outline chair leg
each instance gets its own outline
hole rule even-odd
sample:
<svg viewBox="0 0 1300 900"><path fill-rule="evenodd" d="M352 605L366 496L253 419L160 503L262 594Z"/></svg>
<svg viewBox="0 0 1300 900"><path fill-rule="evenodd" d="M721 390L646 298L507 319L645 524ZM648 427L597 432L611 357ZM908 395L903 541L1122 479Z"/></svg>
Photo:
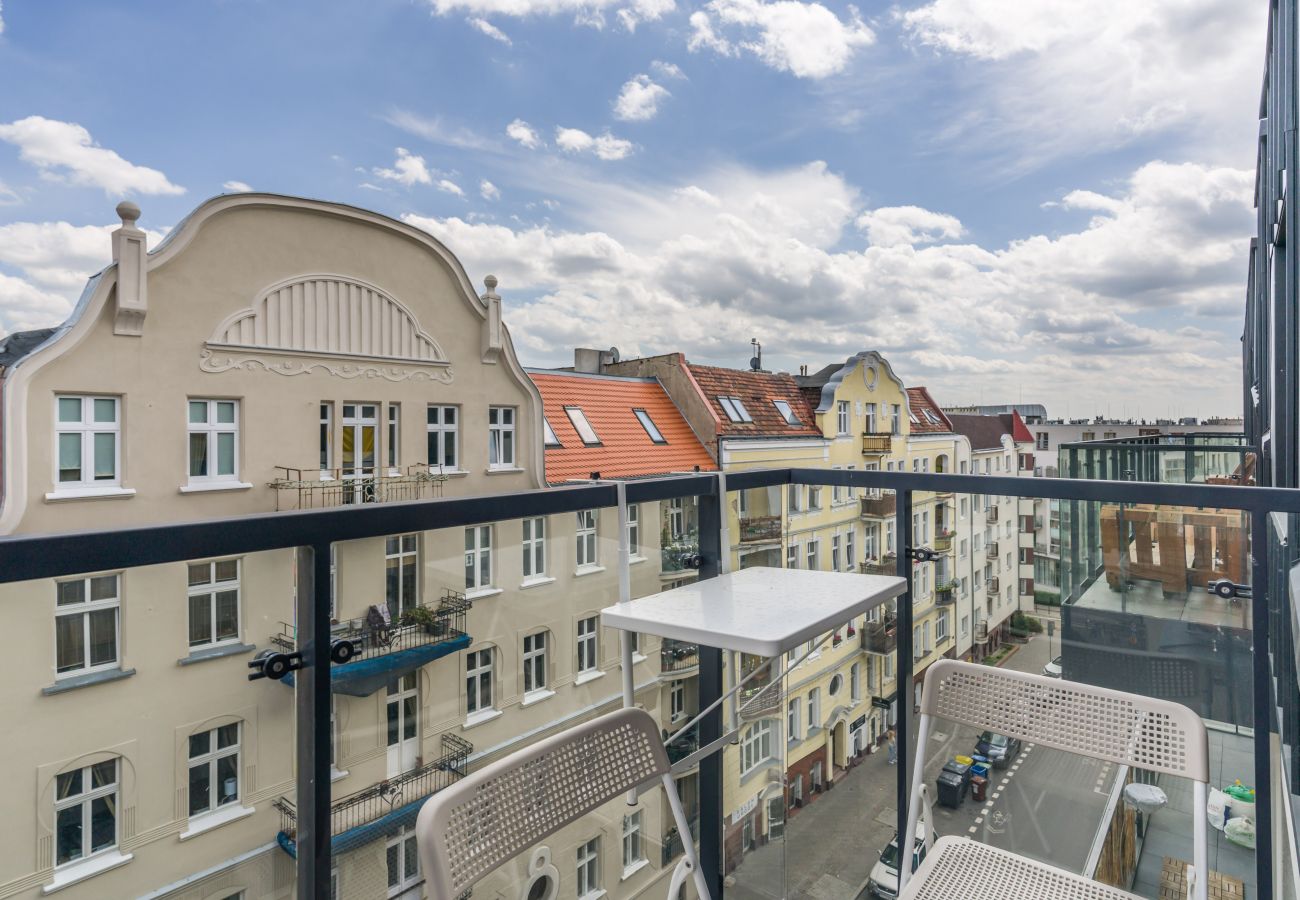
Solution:
<svg viewBox="0 0 1300 900"><path fill-rule="evenodd" d="M1194 844L1193 851L1194 881L1192 887L1192 897L1196 900L1207 900L1209 875L1208 860L1208 829L1206 811L1208 790L1205 783L1197 781L1194 785L1193 817L1194 821Z"/></svg>
<svg viewBox="0 0 1300 900"><path fill-rule="evenodd" d="M663 788L670 805L678 831L682 838L685 860L691 871L700 900L711 900L707 881L701 869L692 834L689 821L686 817L671 773L665 773L662 777ZM676 875L670 884L679 884ZM670 893L668 900L676 900L675 895Z"/></svg>
<svg viewBox="0 0 1300 900"><path fill-rule="evenodd" d="M904 860L909 860L920 809L924 756L930 728L930 715L922 714L919 720L918 734L908 801L907 834L898 836L898 844L900 853L899 878L899 895L901 895L911 874L910 865L900 864ZM926 839L928 847L929 836L927 832Z"/></svg>

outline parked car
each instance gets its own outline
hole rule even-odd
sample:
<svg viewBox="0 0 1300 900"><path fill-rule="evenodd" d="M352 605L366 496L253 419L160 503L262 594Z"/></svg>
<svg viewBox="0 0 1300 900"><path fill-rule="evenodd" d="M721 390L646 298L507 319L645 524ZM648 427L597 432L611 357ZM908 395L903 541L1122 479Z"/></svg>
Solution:
<svg viewBox="0 0 1300 900"><path fill-rule="evenodd" d="M1045 665L1042 671L1042 675L1055 678L1061 678L1063 673L1062 662L1062 657L1058 655Z"/></svg>
<svg viewBox="0 0 1300 900"><path fill-rule="evenodd" d="M856 900L871 900L871 898L883 898L891 900L898 895L898 877L899 847L896 835L879 854L879 860L872 868L867 883L858 894ZM912 872L916 871L926 854L924 843L924 824L918 823L912 858ZM932 829L932 842L938 839L937 832Z"/></svg>
<svg viewBox="0 0 1300 900"><path fill-rule="evenodd" d="M999 734L989 731L983 731L977 741L975 754L986 757L995 768L1005 768L1020 752L1022 743L1019 739Z"/></svg>

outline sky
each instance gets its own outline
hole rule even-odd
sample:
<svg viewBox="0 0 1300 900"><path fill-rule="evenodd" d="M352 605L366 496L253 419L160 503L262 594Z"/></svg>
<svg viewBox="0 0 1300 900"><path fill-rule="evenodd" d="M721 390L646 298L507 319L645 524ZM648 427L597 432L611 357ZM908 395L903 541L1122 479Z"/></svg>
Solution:
<svg viewBox="0 0 1300 900"><path fill-rule="evenodd" d="M788 0L238 0L139 2L0 0L0 334L62 322L89 276L108 262L115 204L127 197L140 205L151 246L206 197L256 189L372 208L428 231L460 258L475 285L494 273L518 356L529 366L566 365L574 347L617 347L624 357L681 351L693 362L746 367L756 337L769 370L817 369L868 348L882 352L907 385L926 385L942 404L1041 402L1053 416L1240 415L1240 354L1267 11L1266 0L914 0L856 5Z"/></svg>

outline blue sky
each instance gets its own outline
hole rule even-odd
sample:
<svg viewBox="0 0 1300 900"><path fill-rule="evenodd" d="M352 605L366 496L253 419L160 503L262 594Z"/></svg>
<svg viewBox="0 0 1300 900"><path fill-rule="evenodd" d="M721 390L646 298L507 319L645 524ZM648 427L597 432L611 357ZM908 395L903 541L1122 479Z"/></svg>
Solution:
<svg viewBox="0 0 1300 900"><path fill-rule="evenodd" d="M516 345L526 364L563 364L574 346L619 346L625 355L682 350L695 361L744 366L756 336L772 368L818 367L865 348L882 350L909 384L927 384L943 403L1041 401L1055 414L1199 415L1240 413L1239 347L1267 3L1235 0L932 0L854 5L781 0L418 0L144 3L2 0L0 39L0 333L61 321L87 275L106 262L113 205L125 195L139 203L156 240L208 195L247 188L330 199L370 207L429 230L461 258L475 282L496 273Z"/></svg>

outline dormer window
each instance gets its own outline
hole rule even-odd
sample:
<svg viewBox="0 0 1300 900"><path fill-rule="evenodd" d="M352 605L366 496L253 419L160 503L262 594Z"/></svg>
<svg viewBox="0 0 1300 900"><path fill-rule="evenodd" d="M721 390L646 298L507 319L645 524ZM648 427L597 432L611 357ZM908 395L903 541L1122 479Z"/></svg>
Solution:
<svg viewBox="0 0 1300 900"><path fill-rule="evenodd" d="M931 423L936 425L940 425L942 424L939 418L929 409L924 409L922 411L927 420Z"/></svg>
<svg viewBox="0 0 1300 900"><path fill-rule="evenodd" d="M772 401L778 411L789 425L798 426L802 424L798 417L793 411L788 402L784 400L777 399Z"/></svg>
<svg viewBox="0 0 1300 900"><path fill-rule="evenodd" d="M718 396L717 399L726 413L730 421L741 423L751 423L753 420L739 397Z"/></svg>
<svg viewBox="0 0 1300 900"><path fill-rule="evenodd" d="M585 445L597 445L601 443L599 438L587 419L581 407L566 406L564 409L578 435Z"/></svg>
<svg viewBox="0 0 1300 900"><path fill-rule="evenodd" d="M547 448L553 447L557 448L562 446L562 445L548 419L544 418L544 443Z"/></svg>
<svg viewBox="0 0 1300 900"><path fill-rule="evenodd" d="M666 440L645 409L633 409L634 414L649 436L652 442L658 444L667 444Z"/></svg>

